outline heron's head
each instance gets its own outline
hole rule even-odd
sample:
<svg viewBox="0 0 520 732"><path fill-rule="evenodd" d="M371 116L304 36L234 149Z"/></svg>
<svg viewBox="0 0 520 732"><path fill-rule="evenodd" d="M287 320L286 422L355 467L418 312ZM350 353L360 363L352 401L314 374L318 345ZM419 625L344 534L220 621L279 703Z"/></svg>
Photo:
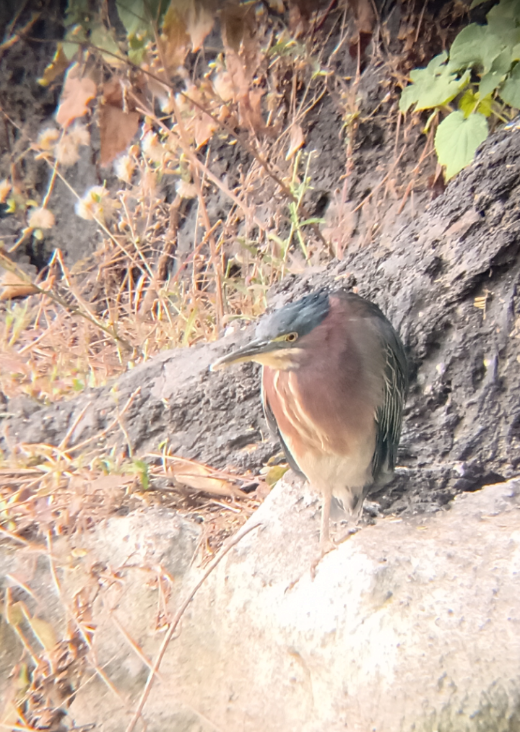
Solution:
<svg viewBox="0 0 520 732"><path fill-rule="evenodd" d="M329 312L330 306L328 293L321 291L290 304L261 319L256 329L254 339L244 346L232 352L217 360L211 367L212 371L218 370L235 363L254 361L278 370L284 370L296 366L308 346L305 337L321 324Z"/></svg>

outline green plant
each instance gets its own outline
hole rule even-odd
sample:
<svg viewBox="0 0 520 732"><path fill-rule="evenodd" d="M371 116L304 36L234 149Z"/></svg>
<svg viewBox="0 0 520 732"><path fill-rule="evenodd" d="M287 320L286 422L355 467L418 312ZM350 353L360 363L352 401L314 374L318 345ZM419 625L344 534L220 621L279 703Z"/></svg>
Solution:
<svg viewBox="0 0 520 732"><path fill-rule="evenodd" d="M294 198L288 202L290 228L287 237L283 239L274 233L269 231L268 237L279 246L279 261L274 263L281 265L281 277L284 273L289 251L294 239L296 239L306 261L309 261L309 254L301 228L313 224L323 224L323 219L313 217L302 220L300 210L305 194L312 189L309 173L312 152L305 155L305 169L303 177L298 175L302 154L299 150L295 156L295 160L290 185L290 190Z"/></svg>
<svg viewBox="0 0 520 732"><path fill-rule="evenodd" d="M520 0L502 0L486 14L487 25L470 24L457 35L450 49L449 54L445 51L432 59L426 68L413 70L410 75L412 83L402 90L399 109L404 113L414 106L416 112L428 109L435 109L426 125L426 130L442 110L450 112L438 125L435 137L435 147L439 162L446 167L446 178L450 179L472 161L478 147L488 136L490 123L494 125L498 121L505 121L510 108L520 108L520 4ZM473 0L472 8L480 4L485 0Z"/></svg>
<svg viewBox="0 0 520 732"><path fill-rule="evenodd" d="M52 62L45 71L39 83L47 85L55 80L72 62L76 58L81 47L91 46L99 50L104 60L109 64L119 66L127 60L139 66L145 58L148 45L154 38L154 28L159 27L164 18L167 5L166 0L116 0L117 15L125 31L125 38L118 37L107 16L106 11L92 12L88 0L69 0L64 16L65 33L63 41L58 43L56 53Z"/></svg>

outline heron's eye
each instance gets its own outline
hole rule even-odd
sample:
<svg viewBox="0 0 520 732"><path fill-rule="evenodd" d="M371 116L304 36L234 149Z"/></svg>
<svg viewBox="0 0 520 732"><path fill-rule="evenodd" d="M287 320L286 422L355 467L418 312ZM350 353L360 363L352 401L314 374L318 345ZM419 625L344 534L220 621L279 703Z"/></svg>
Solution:
<svg viewBox="0 0 520 732"><path fill-rule="evenodd" d="M298 338L298 333L296 332L291 332L285 336L285 340L289 342L295 342Z"/></svg>

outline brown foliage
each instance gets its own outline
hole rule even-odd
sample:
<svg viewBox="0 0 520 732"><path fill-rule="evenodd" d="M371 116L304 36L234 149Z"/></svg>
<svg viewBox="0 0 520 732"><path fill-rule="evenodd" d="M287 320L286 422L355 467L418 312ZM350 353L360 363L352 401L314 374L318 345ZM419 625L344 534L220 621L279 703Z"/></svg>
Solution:
<svg viewBox="0 0 520 732"><path fill-rule="evenodd" d="M103 85L103 97L99 107L99 123L101 143L101 166L108 166L118 155L126 150L130 144L138 129L140 117L139 113L135 111L135 102L127 99L123 93L122 81L116 77Z"/></svg>
<svg viewBox="0 0 520 732"><path fill-rule="evenodd" d="M61 126L66 128L76 119L85 115L88 111L88 103L95 98L97 90L95 82L87 76L83 76L79 64L75 63L69 70L65 77L65 81L60 99L60 103L56 115L56 120Z"/></svg>

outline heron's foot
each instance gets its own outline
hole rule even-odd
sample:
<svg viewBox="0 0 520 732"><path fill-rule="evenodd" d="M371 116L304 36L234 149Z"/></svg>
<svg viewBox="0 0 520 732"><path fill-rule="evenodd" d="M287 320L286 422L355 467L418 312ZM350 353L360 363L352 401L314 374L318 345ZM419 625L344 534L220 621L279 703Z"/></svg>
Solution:
<svg viewBox="0 0 520 732"><path fill-rule="evenodd" d="M320 539L320 559L324 557L328 553L333 550L337 548L337 543L329 537L324 537L326 538Z"/></svg>
<svg viewBox="0 0 520 732"><path fill-rule="evenodd" d="M316 575L316 569L323 557L331 551L337 548L337 543L333 541L330 537L324 537L320 539L320 544L319 553L316 559L312 562L311 567L311 578L314 579Z"/></svg>
<svg viewBox="0 0 520 732"><path fill-rule="evenodd" d="M336 538L335 544L338 545L344 542L361 529L361 527L356 525L351 525L342 533Z"/></svg>

